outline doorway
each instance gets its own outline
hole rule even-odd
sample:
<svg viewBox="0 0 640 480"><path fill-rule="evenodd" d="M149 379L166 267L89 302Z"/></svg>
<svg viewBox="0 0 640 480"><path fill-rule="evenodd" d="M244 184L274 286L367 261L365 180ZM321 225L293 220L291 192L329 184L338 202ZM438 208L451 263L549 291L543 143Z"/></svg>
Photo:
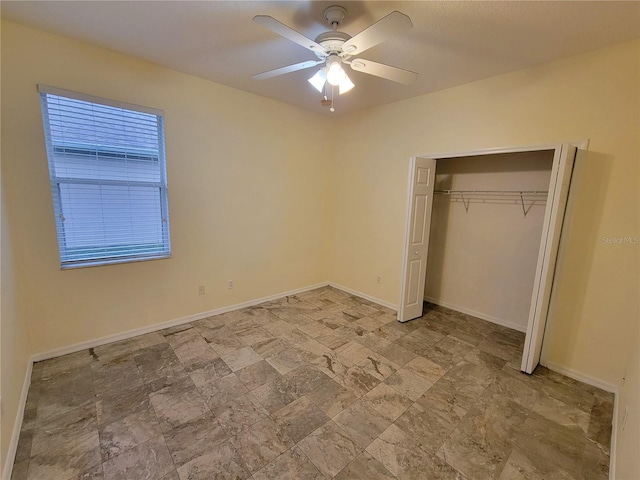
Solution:
<svg viewBox="0 0 640 480"><path fill-rule="evenodd" d="M435 190L436 162L469 157L489 158L501 154L530 154L547 151L553 156L547 191L530 190L522 187L510 189L478 189L466 188L454 189L438 188L439 193L456 195L467 210L472 207L472 199L487 193L495 196L508 195L520 197L523 214L535 203L535 197L546 194L540 241L537 250L537 257L526 324L526 335L521 367L522 372L532 373L539 362L551 294L560 237L571 178L577 147L586 149L587 143L583 142L576 144L563 144L503 149L496 149L450 154L412 156L410 163L407 214L402 272L401 296L399 304L398 320L404 322L422 315L425 282L428 266L429 236Z"/></svg>

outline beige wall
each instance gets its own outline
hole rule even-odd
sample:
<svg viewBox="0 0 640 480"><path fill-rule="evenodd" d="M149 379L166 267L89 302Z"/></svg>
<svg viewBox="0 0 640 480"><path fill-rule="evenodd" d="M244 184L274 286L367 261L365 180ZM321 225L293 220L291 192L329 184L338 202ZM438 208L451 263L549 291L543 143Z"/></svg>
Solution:
<svg viewBox="0 0 640 480"><path fill-rule="evenodd" d="M625 381L620 390L618 400L617 436L616 441L615 467L616 479L621 480L637 480L640 476L640 457L637 452L640 444L640 321L634 331L630 332L630 341L632 350L628 360L625 372ZM628 410L628 415L625 422L624 416L626 407Z"/></svg>
<svg viewBox="0 0 640 480"><path fill-rule="evenodd" d="M425 294L426 300L522 331L526 331L546 203L546 197L525 197L525 214L519 197L494 195L467 196L435 194L433 203ZM473 190L500 191L509 190L548 191L554 151L543 151L444 159L437 161L435 190ZM467 210L463 202L469 202Z"/></svg>
<svg viewBox="0 0 640 480"><path fill-rule="evenodd" d="M0 472L4 472L6 456L16 420L16 415L19 410L19 403L25 377L32 352L26 319L18 313L17 307L15 282L16 274L16 266L12 256L12 238L10 234L8 218L5 209L4 198L0 198L1 218L0 231L1 235L0 270L0 329L1 333L0 358L0 394L2 398L2 413L0 421ZM0 196L4 197L4 184L0 189ZM2 178L3 184L5 179L3 174Z"/></svg>
<svg viewBox="0 0 640 480"><path fill-rule="evenodd" d="M327 280L324 236L330 221L325 203L328 187L327 157L332 153L327 143L331 126L327 118L93 46L7 22L2 27L2 116L4 120L2 135L3 173L12 180L6 184L6 200L15 239L13 256L21 271L17 279L24 312L30 323L35 352L44 351L310 285ZM60 271L37 85L44 84L164 110L173 259ZM206 286L206 296L198 296L198 285ZM227 290L227 281L234 279L235 289Z"/></svg>
<svg viewBox="0 0 640 480"><path fill-rule="evenodd" d="M638 235L640 124L640 40L591 53L449 89L340 118L335 131L337 145L334 185L336 207L331 260L331 280L392 303L398 303L405 218L408 162L411 155L469 151L492 147L544 144L590 138L589 154L578 159L557 276L557 283L550 314L549 333L545 339L543 360L615 384L619 383L627 354L621 347L631 324L638 319L638 245L613 245L603 243L602 236ZM376 276L382 276L382 284L376 284Z"/></svg>

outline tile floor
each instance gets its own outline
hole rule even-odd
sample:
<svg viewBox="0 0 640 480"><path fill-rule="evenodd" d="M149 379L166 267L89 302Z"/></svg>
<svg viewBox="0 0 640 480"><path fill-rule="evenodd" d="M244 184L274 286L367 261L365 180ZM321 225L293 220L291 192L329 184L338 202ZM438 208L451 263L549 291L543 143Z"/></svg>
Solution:
<svg viewBox="0 0 640 480"><path fill-rule="evenodd" d="M530 377L518 371L524 334L429 304L422 318L400 325L391 310L328 287L35 364L12 480L269 479L311 480L316 479L607 479L613 396L540 367Z"/></svg>

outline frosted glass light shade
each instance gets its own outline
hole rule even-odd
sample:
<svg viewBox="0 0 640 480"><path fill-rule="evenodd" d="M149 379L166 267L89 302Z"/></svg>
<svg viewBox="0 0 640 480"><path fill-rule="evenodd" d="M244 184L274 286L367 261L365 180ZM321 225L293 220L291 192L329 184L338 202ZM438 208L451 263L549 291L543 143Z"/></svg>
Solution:
<svg viewBox="0 0 640 480"><path fill-rule="evenodd" d="M348 92L349 91L355 86L346 73L344 75L344 79L340 82L339 87L339 94L341 95Z"/></svg>
<svg viewBox="0 0 640 480"><path fill-rule="evenodd" d="M329 66L326 76L327 82L332 85L337 86L343 81L346 75L342 67L339 62L332 62Z"/></svg>
<svg viewBox="0 0 640 480"><path fill-rule="evenodd" d="M325 83L326 81L326 73L324 68L322 68L307 81L322 94Z"/></svg>

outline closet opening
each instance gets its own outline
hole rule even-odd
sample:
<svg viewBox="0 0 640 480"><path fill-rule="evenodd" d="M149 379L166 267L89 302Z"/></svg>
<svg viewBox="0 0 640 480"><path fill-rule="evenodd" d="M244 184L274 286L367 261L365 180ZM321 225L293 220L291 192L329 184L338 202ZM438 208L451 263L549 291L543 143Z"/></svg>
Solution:
<svg viewBox="0 0 640 480"><path fill-rule="evenodd" d="M522 371L532 373L539 361L551 293L560 236L576 149L572 144L527 148L501 149L468 153L412 157L410 164L407 219L400 307L397 319L402 322L422 316L424 301L526 333L521 366Z"/></svg>

